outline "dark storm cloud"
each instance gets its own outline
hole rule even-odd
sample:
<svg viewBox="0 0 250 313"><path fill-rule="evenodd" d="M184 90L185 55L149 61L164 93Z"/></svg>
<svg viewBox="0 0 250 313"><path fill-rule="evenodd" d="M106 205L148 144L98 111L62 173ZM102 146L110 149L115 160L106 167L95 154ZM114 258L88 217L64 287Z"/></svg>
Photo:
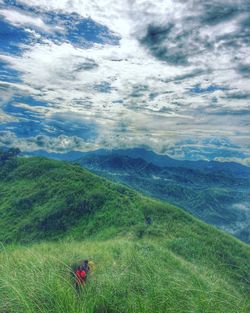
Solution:
<svg viewBox="0 0 250 313"><path fill-rule="evenodd" d="M206 73L207 74L210 72L207 70L205 71L201 69L196 69L188 73L181 75L176 76L173 80L174 81L180 81L193 78L204 74ZM170 80L166 80L166 82L170 82Z"/></svg>
<svg viewBox="0 0 250 313"><path fill-rule="evenodd" d="M174 32L174 24L170 23L165 26L149 25L147 29L146 35L139 41L143 46L147 47L153 56L162 61L165 61L173 65L188 65L187 55L183 48L183 41L187 35L185 32L178 36L178 42L180 43L173 48L169 48L166 44L166 40L171 40L172 35Z"/></svg>
<svg viewBox="0 0 250 313"><path fill-rule="evenodd" d="M201 17L200 18L201 23L203 24L214 25L222 22L227 21L235 17L244 10L244 6L239 6L236 1L233 3L228 3L225 1L204 1L203 6L203 13Z"/></svg>
<svg viewBox="0 0 250 313"><path fill-rule="evenodd" d="M186 66L190 64L192 58L197 55L201 56L203 53L214 52L219 48L231 50L234 47L243 47L250 39L250 22L248 14L250 13L250 2L246 1L226 2L228 1L211 0L213 1L185 1L188 14L184 14L180 17L173 18L164 22L157 23L156 21L148 25L146 31L142 37L139 37L139 41L154 57L171 65L179 65ZM239 18L238 24L239 30L220 35L215 32L210 36L202 34L202 30L207 27L211 27L222 24L229 21L235 21Z"/></svg>
<svg viewBox="0 0 250 313"><path fill-rule="evenodd" d="M231 92L225 94L225 98L229 99L238 100L250 100L250 91L238 91L234 92L235 91Z"/></svg>
<svg viewBox="0 0 250 313"><path fill-rule="evenodd" d="M240 63L238 66L238 70L241 75L247 78L250 78L250 64L244 64Z"/></svg>
<svg viewBox="0 0 250 313"><path fill-rule="evenodd" d="M191 70L186 73L179 75L174 76L170 78L160 79L161 82L168 83L173 82L177 84L181 84L182 82L186 80L190 80L196 77L198 77L204 75L209 75L211 72L211 70L207 69L196 68L196 69Z"/></svg>

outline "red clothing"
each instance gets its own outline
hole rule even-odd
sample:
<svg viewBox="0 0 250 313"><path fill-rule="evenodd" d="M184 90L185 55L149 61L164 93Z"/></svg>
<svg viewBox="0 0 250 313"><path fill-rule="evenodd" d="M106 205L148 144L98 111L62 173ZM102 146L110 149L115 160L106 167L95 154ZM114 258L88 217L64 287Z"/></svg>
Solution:
<svg viewBox="0 0 250 313"><path fill-rule="evenodd" d="M83 284L85 280L86 276L86 272L83 270L78 270L76 271L76 275L78 282L78 283Z"/></svg>

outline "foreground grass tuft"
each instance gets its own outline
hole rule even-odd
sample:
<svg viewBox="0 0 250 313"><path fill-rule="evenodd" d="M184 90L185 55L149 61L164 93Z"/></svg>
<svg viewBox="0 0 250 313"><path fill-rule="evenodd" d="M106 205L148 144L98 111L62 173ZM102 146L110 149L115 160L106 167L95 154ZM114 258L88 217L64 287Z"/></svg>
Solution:
<svg viewBox="0 0 250 313"><path fill-rule="evenodd" d="M117 239L102 242L98 241L47 243L39 244L29 247L9 247L0 253L0 293L1 305L0 312L46 313L50 312L84 313L123 312L132 313L136 312L155 313L159 312L226 313L247 313L249 309L246 294L224 279L222 273L202 266L195 266L190 262L166 249L157 241L134 241L123 239ZM79 295L76 291L70 265L76 261L88 257L93 258L96 264L96 271L89 279L86 286Z"/></svg>

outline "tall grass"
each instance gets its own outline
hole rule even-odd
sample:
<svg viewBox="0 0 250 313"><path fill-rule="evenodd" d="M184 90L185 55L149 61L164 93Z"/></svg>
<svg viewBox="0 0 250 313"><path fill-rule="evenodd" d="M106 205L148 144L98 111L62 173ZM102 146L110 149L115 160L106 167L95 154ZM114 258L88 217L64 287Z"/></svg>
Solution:
<svg viewBox="0 0 250 313"><path fill-rule="evenodd" d="M250 257L249 246L201 222L179 209L166 203L146 198L123 186L106 181L78 167L62 162L34 158L18 160L14 167L4 167L0 174L0 241L6 242L0 252L0 313L91 313L126 313L159 313L249 313L250 309L247 294L249 289ZM71 267L72 263L86 258L92 258L96 264L96 270L80 293L76 292ZM151 216L152 225L145 225L145 216ZM32 242L38 242L28 246L20 246ZM44 240L58 240L53 243Z"/></svg>
<svg viewBox="0 0 250 313"><path fill-rule="evenodd" d="M18 312L22 313L62 313L89 313L122 312L133 313L137 312L148 313L152 312L191 313L247 313L249 309L247 305L247 296L242 293L233 285L224 280L220 272L205 266L196 266L162 246L160 242L153 241L117 239L106 241L97 241L46 243L39 244L28 247L13 247L2 248L0 255L0 313ZM92 258L96 264L96 270L80 293L76 292L74 285L74 278L71 272L71 264L84 258Z"/></svg>

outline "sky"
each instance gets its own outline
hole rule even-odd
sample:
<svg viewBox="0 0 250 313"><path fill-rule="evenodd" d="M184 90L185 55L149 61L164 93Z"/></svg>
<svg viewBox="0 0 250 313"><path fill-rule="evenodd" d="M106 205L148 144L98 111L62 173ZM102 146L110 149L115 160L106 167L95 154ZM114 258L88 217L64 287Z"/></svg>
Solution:
<svg viewBox="0 0 250 313"><path fill-rule="evenodd" d="M104 148L109 149L143 147L178 159L234 161L250 166L250 0L112 0L0 0L0 146L17 147L26 152L41 150L49 152L64 153L72 151L89 151Z"/></svg>

